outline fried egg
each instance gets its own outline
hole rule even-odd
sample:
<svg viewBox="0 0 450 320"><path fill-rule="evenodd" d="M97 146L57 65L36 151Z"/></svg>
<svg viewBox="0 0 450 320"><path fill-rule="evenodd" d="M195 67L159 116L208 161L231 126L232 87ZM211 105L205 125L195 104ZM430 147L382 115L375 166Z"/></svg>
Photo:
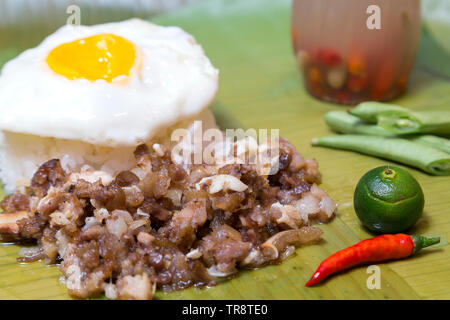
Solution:
<svg viewBox="0 0 450 320"><path fill-rule="evenodd" d="M132 19L127 21L91 26L65 25L48 37L38 46L24 52L4 66L0 76L0 130L61 139L70 139L107 147L132 146L151 139L178 122L193 119L204 111L215 97L218 87L218 70L214 68L201 47L193 37L178 27L163 27L138 19Z"/></svg>

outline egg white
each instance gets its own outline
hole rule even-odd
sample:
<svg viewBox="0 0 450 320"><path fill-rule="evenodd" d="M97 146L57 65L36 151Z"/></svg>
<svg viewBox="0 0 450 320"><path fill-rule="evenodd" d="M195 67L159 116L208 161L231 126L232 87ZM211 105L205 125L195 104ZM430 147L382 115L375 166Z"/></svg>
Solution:
<svg viewBox="0 0 450 320"><path fill-rule="evenodd" d="M4 66L0 76L0 130L57 138L78 140L98 145L115 147L120 146L131 146L150 139L165 129L185 119L192 119L206 109L215 96L218 88L218 72L213 66L193 37L178 27L161 27L136 18L127 21L91 26L64 26L48 37L37 47L24 52ZM111 33L124 37L138 47L142 54L142 67L131 74L128 80L109 83L103 80L92 82L86 79L70 80L52 71L45 60L51 50L61 44L101 33Z"/></svg>

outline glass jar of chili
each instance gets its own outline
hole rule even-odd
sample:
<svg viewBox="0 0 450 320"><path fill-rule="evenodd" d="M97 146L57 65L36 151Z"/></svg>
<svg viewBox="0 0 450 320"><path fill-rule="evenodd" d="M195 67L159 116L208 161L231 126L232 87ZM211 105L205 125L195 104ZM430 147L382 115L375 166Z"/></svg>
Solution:
<svg viewBox="0 0 450 320"><path fill-rule="evenodd" d="M320 99L343 104L355 104L366 100L385 101L395 98L405 90L409 75L413 67L420 34L420 0L293 0L291 34L295 56L304 78L305 86L309 93Z"/></svg>

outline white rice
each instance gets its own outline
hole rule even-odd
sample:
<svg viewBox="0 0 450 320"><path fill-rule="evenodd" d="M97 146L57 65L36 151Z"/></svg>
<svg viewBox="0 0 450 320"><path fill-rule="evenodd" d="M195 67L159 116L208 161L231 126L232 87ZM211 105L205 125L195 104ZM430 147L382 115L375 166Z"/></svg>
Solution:
<svg viewBox="0 0 450 320"><path fill-rule="evenodd" d="M28 134L5 131L0 131L0 177L6 193L11 193L17 188L29 185L32 177L39 166L50 159L60 159L63 169L68 172L75 172L87 165L96 170L101 170L111 174L132 168L135 164L133 152L137 146L119 147L107 147L95 145L81 141L43 137ZM160 138L147 141L147 145L151 148L154 142L165 144L169 143L172 130L178 128L187 128L192 131L192 119L173 126L162 133ZM195 118L203 121L203 129L217 127L212 114L208 109Z"/></svg>
<svg viewBox="0 0 450 320"><path fill-rule="evenodd" d="M60 159L62 167L68 172L73 171L79 171L83 165L89 165L95 169L104 171L113 174L118 170L124 170L133 166L134 162L133 153L134 147L113 148L109 147L101 147L79 141L41 137L33 135L28 135L19 133L3 132L2 137L2 148L0 152L0 176L6 192L10 193L17 187L29 185L31 178L38 167L45 162L55 158Z"/></svg>

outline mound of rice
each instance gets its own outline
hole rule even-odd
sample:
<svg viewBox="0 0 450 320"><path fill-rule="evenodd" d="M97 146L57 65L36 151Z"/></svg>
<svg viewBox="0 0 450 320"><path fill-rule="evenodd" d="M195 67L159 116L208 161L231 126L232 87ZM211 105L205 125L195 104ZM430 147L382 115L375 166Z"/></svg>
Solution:
<svg viewBox="0 0 450 320"><path fill-rule="evenodd" d="M111 174L131 168L135 163L133 152L137 146L109 147L95 145L81 141L62 139L5 131L0 132L0 177L6 193L11 193L16 189L30 184L32 176L41 164L51 159L60 159L62 167L67 171L78 171L83 167L89 166L96 170L101 170ZM180 122L165 130L150 141L144 141L148 146L157 143L166 145L170 143L171 132L178 128L186 128L193 133L193 119L188 119ZM194 119L202 120L203 130L210 128L217 128L212 112L207 109L200 114Z"/></svg>

